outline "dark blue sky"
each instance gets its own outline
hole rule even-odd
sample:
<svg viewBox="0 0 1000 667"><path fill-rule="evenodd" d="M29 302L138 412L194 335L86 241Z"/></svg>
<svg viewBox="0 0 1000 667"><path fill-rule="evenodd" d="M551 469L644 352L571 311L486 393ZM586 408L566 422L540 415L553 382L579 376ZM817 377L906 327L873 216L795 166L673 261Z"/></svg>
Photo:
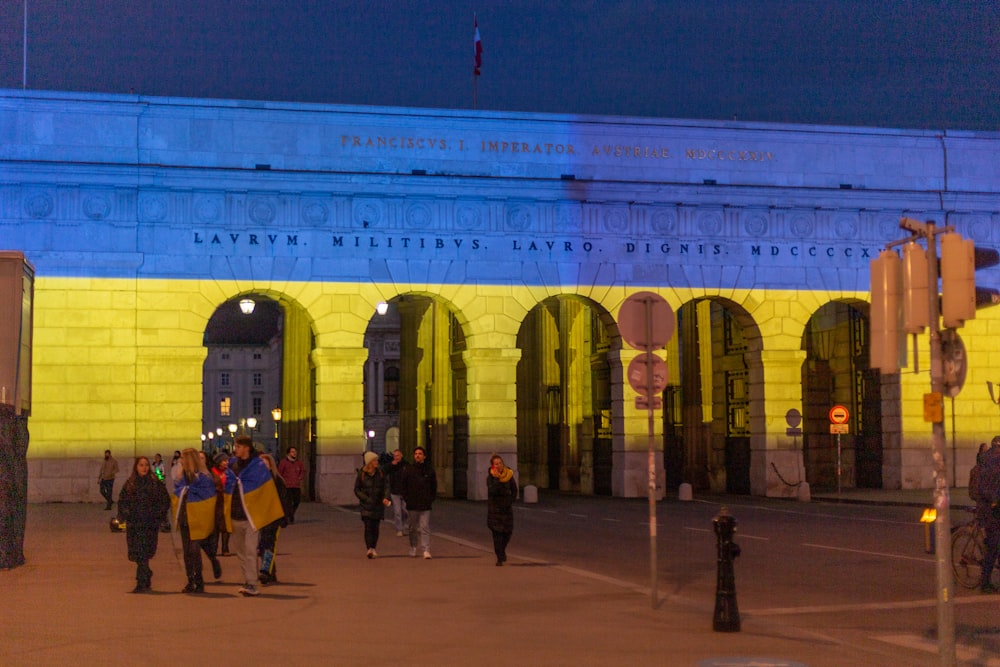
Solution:
<svg viewBox="0 0 1000 667"><path fill-rule="evenodd" d="M991 0L814 1L810 0L575 0L366 0L28 0L28 88L183 96L424 107L471 108L473 103L473 12L478 14L485 59L477 85L478 109L621 115L946 129L1000 130L1000 4ZM0 88L22 88L22 0L0 0Z"/></svg>

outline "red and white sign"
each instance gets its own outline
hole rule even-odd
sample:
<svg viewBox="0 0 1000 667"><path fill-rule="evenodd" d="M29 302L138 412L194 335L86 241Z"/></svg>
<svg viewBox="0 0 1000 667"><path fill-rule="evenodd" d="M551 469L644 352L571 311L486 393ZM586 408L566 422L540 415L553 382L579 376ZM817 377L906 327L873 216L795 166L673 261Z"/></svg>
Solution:
<svg viewBox="0 0 1000 667"><path fill-rule="evenodd" d="M845 424L848 422L850 415L846 407L839 405L834 405L829 412L829 419L832 424Z"/></svg>

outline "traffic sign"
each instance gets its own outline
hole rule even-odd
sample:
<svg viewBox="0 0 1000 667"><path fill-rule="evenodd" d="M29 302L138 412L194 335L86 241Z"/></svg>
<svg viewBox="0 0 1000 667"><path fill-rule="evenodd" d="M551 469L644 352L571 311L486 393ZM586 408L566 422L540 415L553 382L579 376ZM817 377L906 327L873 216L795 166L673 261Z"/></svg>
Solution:
<svg viewBox="0 0 1000 667"><path fill-rule="evenodd" d="M831 434L849 434L849 424L839 424L833 423L829 426Z"/></svg>
<svg viewBox="0 0 1000 667"><path fill-rule="evenodd" d="M631 347L649 352L664 347L672 336L676 325L676 318L674 312L663 297L655 293L646 291L634 294L626 298L619 312L619 331L623 339Z"/></svg>
<svg viewBox="0 0 1000 667"><path fill-rule="evenodd" d="M829 417L831 424L844 424L848 422L850 415L846 407L839 405L834 405L829 412Z"/></svg>
<svg viewBox="0 0 1000 667"><path fill-rule="evenodd" d="M651 387L654 396L661 394L667 385L668 371L665 361L653 353L647 352L636 356L629 364L627 374L630 386L641 395L645 396L649 395Z"/></svg>

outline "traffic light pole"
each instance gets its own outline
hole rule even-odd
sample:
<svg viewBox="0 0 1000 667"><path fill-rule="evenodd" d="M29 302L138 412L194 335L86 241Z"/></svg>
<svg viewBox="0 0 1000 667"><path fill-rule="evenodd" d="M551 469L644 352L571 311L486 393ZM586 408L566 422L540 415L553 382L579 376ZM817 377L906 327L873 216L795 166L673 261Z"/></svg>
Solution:
<svg viewBox="0 0 1000 667"><path fill-rule="evenodd" d="M933 502L937 517L935 523L937 587L938 633L939 652L942 667L954 667L956 658L953 592L954 587L950 543L951 536L950 505L947 477L946 439L943 417L943 401L944 383L942 341L939 320L939 293L937 288L939 275L936 234L948 231L948 227L937 230L932 220L924 223L905 218L899 225L915 235L923 237L927 245L930 357L931 396L937 397L940 408L932 419L932 434L934 485Z"/></svg>

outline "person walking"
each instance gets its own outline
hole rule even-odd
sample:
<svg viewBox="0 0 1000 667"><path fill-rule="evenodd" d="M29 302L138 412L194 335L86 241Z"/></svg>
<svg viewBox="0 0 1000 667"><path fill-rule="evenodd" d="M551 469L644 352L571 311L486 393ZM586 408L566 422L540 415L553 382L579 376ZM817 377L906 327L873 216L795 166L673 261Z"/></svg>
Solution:
<svg viewBox="0 0 1000 667"><path fill-rule="evenodd" d="M984 551L981 572L981 590L985 593L994 593L999 590L991 584L991 577L997 558L1000 553L1000 434L992 439L990 449L984 454L982 466L978 476L977 492L979 496L977 507L982 516L977 516L984 529Z"/></svg>
<svg viewBox="0 0 1000 667"><path fill-rule="evenodd" d="M211 470L213 477L216 481L217 490L221 487L223 492L217 495L217 505L216 516L221 546L221 551L217 554L225 557L230 556L229 546L230 536L226 523L225 512L225 497L224 490L229 457L224 452L220 451L213 457L213 466Z"/></svg>
<svg viewBox="0 0 1000 667"><path fill-rule="evenodd" d="M272 476L283 511L282 516L260 529L258 543L258 554L260 558L259 579L262 586L277 583L276 568L277 544L281 529L289 525L288 516L291 511L291 505L282 478L278 473L278 468L272 456L268 454L261 454L260 457L264 462Z"/></svg>
<svg viewBox="0 0 1000 667"><path fill-rule="evenodd" d="M224 496L224 488L222 479L216 475L212 468L207 454L203 451L198 451L199 460L213 482L216 492L216 498L214 518L211 532L208 537L200 541L201 548L210 561L214 579L217 580L221 578L222 574L221 564L218 559L218 551L220 539L220 535L225 533Z"/></svg>
<svg viewBox="0 0 1000 667"><path fill-rule="evenodd" d="M105 510L109 510L112 508L113 490L114 483L119 470L118 464L111 454L111 450L105 450L104 457L99 474L99 490L106 503Z"/></svg>
<svg viewBox="0 0 1000 667"><path fill-rule="evenodd" d="M288 523L294 523L295 515L301 501L301 487L305 477L305 465L298 457L297 448L293 446L288 448L286 455L278 464L278 471L286 489L290 506L290 514L288 518Z"/></svg>
<svg viewBox="0 0 1000 667"><path fill-rule="evenodd" d="M513 511L513 503L518 497L518 485L514 477L514 471L505 465L502 458L498 455L493 455L490 461L491 465L487 475L487 488L488 492L487 509L487 524L492 533L497 566L502 566L507 559L506 548L511 538L514 520Z"/></svg>
<svg viewBox="0 0 1000 667"><path fill-rule="evenodd" d="M227 528L232 534L235 552L241 563L245 582L238 592L245 597L258 596L259 572L257 558L259 529L281 518L283 512L277 490L271 474L254 449L252 439L245 434L235 438L234 457L230 460L225 482Z"/></svg>
<svg viewBox="0 0 1000 667"><path fill-rule="evenodd" d="M403 499L406 504L408 515L409 540L410 544L409 554L412 558L417 555L418 540L423 552L423 559L431 559L430 546L430 513L437 491L436 475L432 466L426 459L426 450L422 447L417 447L414 451L414 462L404 469L402 483Z"/></svg>
<svg viewBox="0 0 1000 667"><path fill-rule="evenodd" d="M128 560L136 563L136 583L133 593L143 593L151 590L152 571L149 566L149 561L156 555L160 525L167 516L170 506L169 495L163 483L152 473L149 459L142 455L135 459L132 471L119 493L117 518L125 523L125 528Z"/></svg>
<svg viewBox="0 0 1000 667"><path fill-rule="evenodd" d="M386 476L379 465L379 456L371 451L364 453L363 460L364 464L357 474L354 487L354 492L359 501L360 507L360 513L364 526L364 535L367 558L372 559L377 557L376 547L378 542L381 522L384 516L385 508L391 504Z"/></svg>
<svg viewBox="0 0 1000 667"><path fill-rule="evenodd" d="M201 554L202 550L202 541L210 537L215 525L216 486L205 465L194 448L186 448L181 453L181 475L174 483L174 491L172 499L174 508L174 527L180 532L187 582L181 593L204 593L204 585Z"/></svg>
<svg viewBox="0 0 1000 667"><path fill-rule="evenodd" d="M394 525L397 536L403 536L406 527L407 515L405 502L403 499L402 474L408 465L401 450L397 449L393 451L392 458L387 470L387 475L389 483L390 499L393 510Z"/></svg>

